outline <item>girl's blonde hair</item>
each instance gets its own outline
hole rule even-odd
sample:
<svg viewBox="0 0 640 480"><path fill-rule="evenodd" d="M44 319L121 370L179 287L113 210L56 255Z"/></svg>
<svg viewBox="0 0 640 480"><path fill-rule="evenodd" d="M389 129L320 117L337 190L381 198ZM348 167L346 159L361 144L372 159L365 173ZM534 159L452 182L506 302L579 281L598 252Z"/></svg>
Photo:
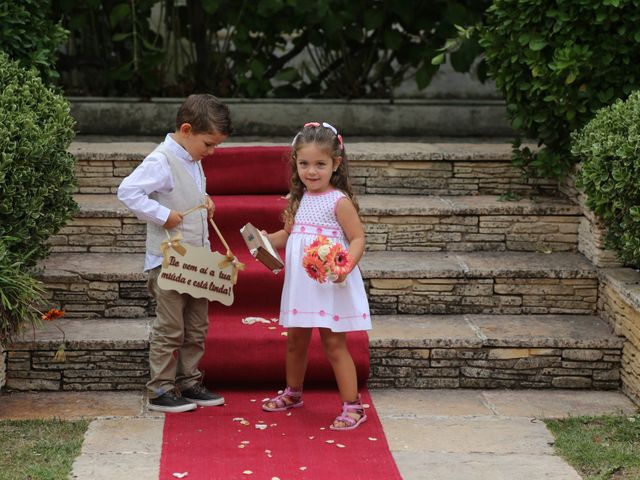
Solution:
<svg viewBox="0 0 640 480"><path fill-rule="evenodd" d="M329 155L334 162L337 157L343 157L336 171L332 173L330 184L347 195L359 212L359 207L351 186L348 170L346 151L341 136L337 134L334 128L327 124L312 123L307 125L293 138L290 160L291 173L289 183L290 192L288 205L283 214L285 224L293 225L296 213L305 190L304 185L297 173L297 152L303 147L314 144Z"/></svg>

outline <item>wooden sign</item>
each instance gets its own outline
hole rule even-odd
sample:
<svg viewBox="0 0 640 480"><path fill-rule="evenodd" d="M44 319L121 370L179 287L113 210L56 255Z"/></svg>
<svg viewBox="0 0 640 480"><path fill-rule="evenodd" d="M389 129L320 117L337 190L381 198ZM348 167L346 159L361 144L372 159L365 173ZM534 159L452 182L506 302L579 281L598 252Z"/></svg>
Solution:
<svg viewBox="0 0 640 480"><path fill-rule="evenodd" d="M212 252L207 248L192 246L181 242L180 250L186 252L183 256L171 247L166 253L168 261L163 264L158 280L158 287L167 290L174 290L180 293L185 293L195 298L206 298L211 301L217 301L227 306L231 305L234 301L233 288L233 264L228 261L226 257L218 252Z"/></svg>

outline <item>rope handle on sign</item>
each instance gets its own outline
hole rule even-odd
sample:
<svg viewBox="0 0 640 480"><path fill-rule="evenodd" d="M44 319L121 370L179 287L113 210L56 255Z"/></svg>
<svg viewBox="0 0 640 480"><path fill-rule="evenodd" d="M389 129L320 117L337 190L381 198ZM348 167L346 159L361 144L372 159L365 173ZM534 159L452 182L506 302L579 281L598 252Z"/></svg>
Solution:
<svg viewBox="0 0 640 480"><path fill-rule="evenodd" d="M245 270L245 264L239 261L234 255L215 222L211 218L209 221L226 250L225 259L219 263L218 268L223 269L230 265L232 266L232 283L236 284L239 270ZM169 249L172 248L181 255L186 254L186 249L179 243L182 238L179 232L171 239L168 230L166 230L167 240L161 243L161 251L163 255L163 260L162 264L163 268L167 268L169 264ZM208 208L206 203L194 207L182 213L183 217L198 210Z"/></svg>

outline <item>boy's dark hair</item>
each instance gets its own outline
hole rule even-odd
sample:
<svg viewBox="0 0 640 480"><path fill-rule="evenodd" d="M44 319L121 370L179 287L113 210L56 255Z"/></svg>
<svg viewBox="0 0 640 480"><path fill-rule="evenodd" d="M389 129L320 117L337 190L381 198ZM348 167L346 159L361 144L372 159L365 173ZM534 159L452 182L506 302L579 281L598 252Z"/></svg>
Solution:
<svg viewBox="0 0 640 480"><path fill-rule="evenodd" d="M192 94L186 100L179 109L176 116L176 128L179 129L182 124L189 123L192 127L193 133L209 133L216 132L228 136L234 131L231 122L230 112L227 106L214 96L209 94Z"/></svg>

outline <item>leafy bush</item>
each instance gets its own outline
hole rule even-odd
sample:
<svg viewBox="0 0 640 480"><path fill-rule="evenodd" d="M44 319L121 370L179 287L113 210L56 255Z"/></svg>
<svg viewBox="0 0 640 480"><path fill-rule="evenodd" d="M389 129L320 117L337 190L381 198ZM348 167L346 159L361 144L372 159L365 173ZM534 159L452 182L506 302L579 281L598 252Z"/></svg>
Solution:
<svg viewBox="0 0 640 480"><path fill-rule="evenodd" d="M49 0L21 0L19 1L6 1L0 2L0 50L6 53L11 58L19 61L22 66L26 68L36 67L47 82L59 78L54 66L58 50L64 41L68 33L62 26L51 19L51 4Z"/></svg>
<svg viewBox="0 0 640 480"><path fill-rule="evenodd" d="M640 266L640 156L640 92L635 92L625 101L619 100L612 105L599 111L591 121L581 130L572 135L572 153L582 161L582 166L577 185L587 194L587 205L595 214L599 216L608 230L606 242L609 247L617 251L621 260L630 265Z"/></svg>
<svg viewBox="0 0 640 480"><path fill-rule="evenodd" d="M63 97L45 86L34 69L26 70L15 61L9 60L6 55L0 53L0 172L0 237L10 257L18 260L26 267L31 267L48 253L47 239L61 228L78 208L72 197L76 187L73 156L67 151L73 137L73 120L69 113L69 105Z"/></svg>
<svg viewBox="0 0 640 480"><path fill-rule="evenodd" d="M637 27L640 22L640 10L635 0L607 0L600 2L589 0L558 1L554 0L495 0L487 12L484 24L480 29L480 44L484 49L489 73L504 96L512 126L530 138L538 139L545 147L536 156L524 148L516 157L516 163L537 176L560 177L574 162L570 155L570 132L585 125L598 109L628 95L640 86L640 32Z"/></svg>

